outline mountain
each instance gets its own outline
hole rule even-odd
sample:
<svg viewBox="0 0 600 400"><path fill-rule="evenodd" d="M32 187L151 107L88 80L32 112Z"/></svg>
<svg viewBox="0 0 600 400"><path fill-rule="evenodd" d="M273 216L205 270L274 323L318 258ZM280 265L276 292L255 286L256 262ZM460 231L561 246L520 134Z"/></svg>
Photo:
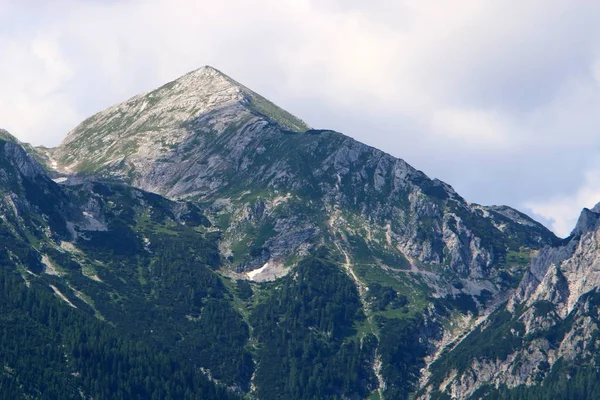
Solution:
<svg viewBox="0 0 600 400"><path fill-rule="evenodd" d="M7 131L3 129L0 129L0 140L2 140L6 142L10 142L17 143L19 142L17 138L16 138L11 134Z"/></svg>
<svg viewBox="0 0 600 400"><path fill-rule="evenodd" d="M136 271L132 266L124 265L127 255L144 249L139 237L129 228L138 211L148 217L147 227L158 229L164 223L175 229L181 225L178 218L198 220L194 207L175 203L133 189L87 182L69 187L60 186L48 177L44 168L23 149L14 138L4 133L0 143L0 282L2 286L0 293L0 358L3 368L0 374L0 390L3 398L169 398L205 398L209 399L238 398L234 394L212 382L200 372L188 358L177 357L176 352L164 347L157 347L149 340L140 340L144 327L141 317L134 325L123 316L134 304L137 294L125 278ZM146 244L157 256L161 257L161 244ZM136 335L125 333L125 325L143 330ZM210 247L201 236L194 240L197 247ZM214 284L205 283L204 290L219 290ZM197 267L210 262L210 258L195 261ZM198 274L210 275L209 268L198 269ZM152 276L148 270L137 269L140 275ZM147 234L160 242L160 233ZM111 264L100 261L105 257L111 258ZM111 267L122 267L117 273ZM177 273L186 273L180 267Z"/></svg>
<svg viewBox="0 0 600 400"><path fill-rule="evenodd" d="M243 392L251 391L265 398L277 398L292 392L292 398L336 397L360 392L366 397L377 384L371 368L374 355L373 338L363 342L354 332L354 325L365 319L357 289L351 279L331 260L326 248L299 263L294 274L274 284L259 287L224 277L215 271L222 265L217 244L220 235L195 205L187 202L176 202L120 184L73 177L59 185L47 177L45 170L17 144L2 142L7 149L0 159L4 205L1 224L0 281L3 285L0 302L2 308L0 354L4 367L0 380L3 396L10 398L208 398L236 398ZM288 352L297 345L309 352L318 370L308 373L326 373L327 379L304 386L304 373L293 380L283 369L307 370L304 359L290 360ZM27 187L40 188L40 192L28 192Z"/></svg>
<svg viewBox="0 0 600 400"><path fill-rule="evenodd" d="M446 267L461 277L485 278L494 273L492 266L504 265L511 256L552 243L557 238L540 224L508 207L483 207L467 203L447 184L431 179L405 162L336 132L310 129L302 122L213 68L204 66L148 94L140 95L93 116L74 129L59 146L48 153L58 171L121 180L136 187L176 199L184 198L205 206L215 222L223 221L224 239L221 246L239 272L260 268L268 261L280 266L341 233L346 246L368 248L370 254L363 254L370 261L402 268L436 265Z"/></svg>
<svg viewBox="0 0 600 400"><path fill-rule="evenodd" d="M90 117L73 130L56 149L32 148L5 134L6 172L0 176L6 243L2 265L20 285L49 295L62 311L122 342L123 357L138 357L128 352L130 348L157 349L155 356L180 372L168 389L173 398L192 397L203 390L211 396L305 399L409 398L428 377L433 377L453 345L499 313L503 301L525 290L518 287L532 258L564 244L542 225L508 206L481 206L464 200L449 184L431 178L397 158L334 131L309 128L305 123L213 68L205 66L151 92L137 96ZM97 388L101 381L114 379L109 371L75 371L61 364L67 378L56 377L56 387L66 386L97 398L112 398ZM120 396L160 397L155 386L127 384ZM153 359L145 356L121 365L133 371L128 380L137 382ZM16 356L3 379L13 387L30 375L16 367L24 362ZM171 371L166 367L152 374L151 382L162 382ZM71 339L68 359L85 353ZM56 334L55 341L77 334L77 330ZM27 303L15 302L12 307L27 312ZM20 337L12 331L5 347ZM118 370L119 354L110 359ZM36 319L34 323L52 326L49 321ZM67 377L80 374L82 382Z"/></svg>
<svg viewBox="0 0 600 400"><path fill-rule="evenodd" d="M432 374L427 383L424 398L501 398L524 399L561 398L578 399L595 398L599 392L600 321L599 317L600 297L600 204L591 209L584 209L571 235L561 243L540 251L515 292L504 306L481 321L479 325L457 343L433 365Z"/></svg>
<svg viewBox="0 0 600 400"><path fill-rule="evenodd" d="M261 125L260 116L265 116L290 132L300 132L308 129L307 125L262 97L211 67L205 67L192 72L149 93L136 96L123 103L114 106L87 119L70 133L52 155L58 163L58 169L67 172L99 173L105 176L129 177L138 186L179 195L204 188L204 183L201 178L185 186L185 181L175 185L203 154L195 154L194 150L209 149L217 137L244 125ZM164 158L168 165L183 162L182 168L165 170L163 166L154 164ZM189 135L190 129L206 130L205 135ZM242 150L245 142L240 142L238 151Z"/></svg>

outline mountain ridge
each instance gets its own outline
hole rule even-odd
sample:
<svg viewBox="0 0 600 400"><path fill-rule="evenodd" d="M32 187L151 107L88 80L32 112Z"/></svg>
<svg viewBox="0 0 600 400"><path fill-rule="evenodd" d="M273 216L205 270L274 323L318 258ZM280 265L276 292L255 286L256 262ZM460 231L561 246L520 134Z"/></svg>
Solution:
<svg viewBox="0 0 600 400"><path fill-rule="evenodd" d="M538 223L516 211L506 212L506 207L468 206L451 186L438 180L432 180L402 160L334 131L307 129L303 132L289 132L286 124L265 114L255 113L244 102L242 93L254 93L212 67L205 67L191 72L152 92L140 95L88 118L106 122L118 118L114 126L103 123L99 136L100 140L117 135L124 138L119 142L114 140L104 149L97 144L98 129L86 121L71 132L59 147L50 152L65 171L74 168L73 160L77 158L81 164L73 171L85 174L99 172L108 177L116 177L135 186L173 198L195 199L213 209L213 203L259 189L269 193L269 197L276 198L279 191L285 197L292 193L306 198L321 197L328 214L336 204L353 208L364 215L368 207L389 207L377 216L381 225L394 219L393 204L418 201L416 197L411 200L406 192L418 191L429 198L444 202L449 199L468 209L490 216L499 231L507 224L519 230L524 220L538 231L538 239L550 243L555 238ZM188 100L197 98L195 92L202 92L201 113L169 115L170 121L158 121L148 132L136 133L137 126L155 115L139 116L156 92L160 93L164 88L174 91L173 95L167 94L169 109L193 109ZM104 156L107 151L120 155L91 166L89 160ZM130 114L115 116L115 110L129 110L131 101L137 106ZM164 143L156 144L153 132L159 132ZM425 212L436 213L434 201ZM220 102L211 100L216 90ZM74 144L85 150L80 156ZM206 103L218 105L203 108ZM209 87L200 87L207 82Z"/></svg>
<svg viewBox="0 0 600 400"><path fill-rule="evenodd" d="M214 127L217 132L223 131L223 125L236 121L236 113L264 112L291 130L305 130L309 128L306 124L212 67L206 66L190 72L150 92L139 94L122 103L113 105L104 111L88 118L77 128L68 134L55 151L49 151L53 158L59 161L58 169L68 172L75 166L69 165L72 160L84 158L91 153L79 147L77 142L81 139L76 133L82 128L94 130L94 135L88 136L88 146L92 140L95 149L100 150L107 143L110 151L110 145L120 140L127 141L131 135L147 134L147 141L153 143L147 151L161 152L167 150L172 141L163 141L148 134L161 129L168 129L171 135L181 139L185 133L181 128L182 124L199 116L216 113ZM109 164L120 159L112 157L105 161ZM123 155L131 154L131 149L127 149ZM124 114L128 114L128 119L119 118ZM106 124L112 129L102 129ZM128 142L131 146L135 147L135 142ZM118 136L108 136L114 133Z"/></svg>
<svg viewBox="0 0 600 400"><path fill-rule="evenodd" d="M148 341L178 356L184 353L201 366L206 375L226 384L232 391L270 398L347 398L352 393L404 400L417 389L422 367L435 372L445 353L432 358L448 342L474 332L474 321L485 320L518 289L531 259L546 246L560 246L560 240L544 226L518 211L506 206L483 206L467 202L449 184L430 178L404 161L335 131L310 129L306 124L211 67L201 68L158 88L97 113L75 128L58 148L36 150L51 175L45 178L78 213L79 223L59 212L67 229L61 240L49 238L39 257L57 265L62 274L52 284L73 302L77 292L91 295L97 311L135 340L143 337L135 328L144 327ZM65 257L94 268L83 287L76 268L69 271ZM324 380L320 365L338 365ZM143 311L149 307L165 320L155 320ZM219 314L227 317L227 325L215 326ZM303 363L318 353L319 363ZM169 323L177 327L180 337L169 330ZM357 378L349 381L340 370Z"/></svg>
<svg viewBox="0 0 600 400"><path fill-rule="evenodd" d="M543 248L533 260L517 288L505 304L485 319L465 336L464 343L458 343L451 350L440 356L432 366L432 375L422 383L421 400L449 396L453 398L499 398L532 399L553 397L562 392L568 398L593 398L597 393L598 357L600 326L598 310L599 303L600 276L598 272L600 203L591 209L584 208L571 235L553 247ZM485 346L486 351L469 351L468 347L485 337L494 336L496 343ZM566 383L572 379L574 384Z"/></svg>

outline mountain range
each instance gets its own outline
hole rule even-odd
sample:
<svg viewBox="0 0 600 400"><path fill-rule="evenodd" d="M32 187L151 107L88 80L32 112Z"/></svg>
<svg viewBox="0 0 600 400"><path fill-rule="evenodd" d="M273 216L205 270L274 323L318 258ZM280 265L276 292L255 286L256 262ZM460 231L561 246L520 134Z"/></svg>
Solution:
<svg viewBox="0 0 600 400"><path fill-rule="evenodd" d="M0 130L0 269L1 294L0 392L11 398L130 398L368 399L591 398L597 393L598 291L600 280L596 266L600 209L584 210L571 236L562 240L525 214L506 206L483 206L466 201L447 183L430 178L404 161L332 130L315 129L212 67L202 67L160 87L95 114L73 129L56 148L33 147Z"/></svg>

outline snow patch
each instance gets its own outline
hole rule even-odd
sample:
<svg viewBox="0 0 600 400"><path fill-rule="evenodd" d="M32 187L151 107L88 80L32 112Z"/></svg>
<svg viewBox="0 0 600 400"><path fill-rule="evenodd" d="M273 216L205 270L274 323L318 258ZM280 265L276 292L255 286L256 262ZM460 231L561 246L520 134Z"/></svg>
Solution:
<svg viewBox="0 0 600 400"><path fill-rule="evenodd" d="M258 282L267 281L272 281L287 274L289 272L289 268L287 268L281 263L276 262L272 261L267 261L262 267L252 271L245 273L246 277L250 280Z"/></svg>
<svg viewBox="0 0 600 400"><path fill-rule="evenodd" d="M247 275L251 280L254 280L256 276L260 275L262 273L268 268L269 264L267 261L261 268L248 272Z"/></svg>

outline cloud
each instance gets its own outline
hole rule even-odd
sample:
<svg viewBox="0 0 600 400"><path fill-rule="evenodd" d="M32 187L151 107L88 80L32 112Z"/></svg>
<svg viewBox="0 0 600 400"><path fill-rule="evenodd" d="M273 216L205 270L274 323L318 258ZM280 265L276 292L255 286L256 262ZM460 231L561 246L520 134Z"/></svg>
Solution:
<svg viewBox="0 0 600 400"><path fill-rule="evenodd" d="M74 124L81 119L73 108L71 99L62 92L62 88L72 76L72 72L64 59L58 42L52 38L39 36L29 40L22 41L0 40L0 51L4 60L11 60L0 64L0 75L2 79L0 99L0 123L9 130L20 134L20 139L28 141L36 141L49 133L54 134L57 130L62 129L69 124Z"/></svg>
<svg viewBox="0 0 600 400"><path fill-rule="evenodd" d="M491 147L497 150L503 148L513 145L510 140L512 134L516 132L517 128L509 125L506 117L498 114L497 112L491 111L460 109L442 109L434 111L431 126L431 132L443 139L459 142L464 146L481 147Z"/></svg>
<svg viewBox="0 0 600 400"><path fill-rule="evenodd" d="M566 236L571 232L574 227L582 208L591 208L596 204L600 202L600 166L584 172L584 181L581 187L574 193L570 195L559 195L545 201L525 203L530 210L548 220L553 230L562 236Z"/></svg>
<svg viewBox="0 0 600 400"><path fill-rule="evenodd" d="M600 28L596 20L600 3L565 0L455 0L450 6L435 0L288 0L224 1L158 0L93 1L57 0L51 3L34 0L23 2L0 2L0 50L3 60L0 66L0 124L25 141L55 146L80 119L143 91L147 91L202 65L211 64L307 121L310 125L335 129L383 149L452 184L467 199L482 203L503 203L520 207L550 198L568 198L586 185L586 172L595 158L600 112ZM577 213L578 202L570 202L571 213Z"/></svg>

